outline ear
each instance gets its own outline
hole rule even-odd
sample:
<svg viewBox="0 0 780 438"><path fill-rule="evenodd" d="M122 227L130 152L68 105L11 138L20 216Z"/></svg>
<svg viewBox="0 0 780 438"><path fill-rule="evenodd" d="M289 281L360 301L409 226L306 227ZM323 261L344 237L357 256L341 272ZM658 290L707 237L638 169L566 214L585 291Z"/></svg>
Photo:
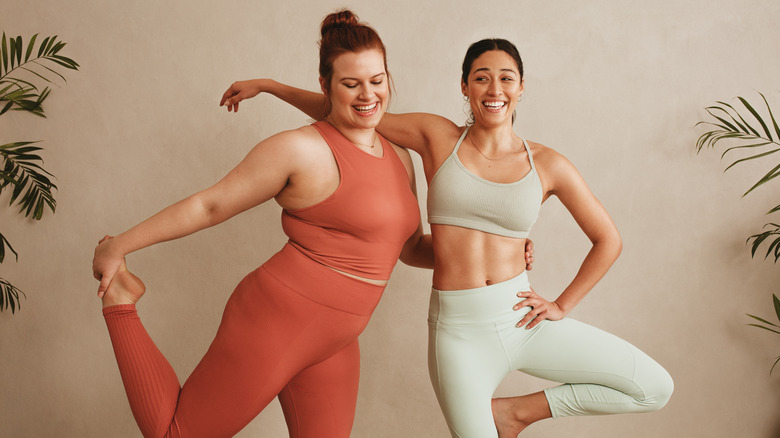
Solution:
<svg viewBox="0 0 780 438"><path fill-rule="evenodd" d="M466 83L462 79L461 82L461 90L464 97L468 97L468 87Z"/></svg>
<svg viewBox="0 0 780 438"><path fill-rule="evenodd" d="M328 88L327 90L326 84L327 86L326 81L324 77L320 76L319 79L319 81L322 93L327 97L329 97Z"/></svg>

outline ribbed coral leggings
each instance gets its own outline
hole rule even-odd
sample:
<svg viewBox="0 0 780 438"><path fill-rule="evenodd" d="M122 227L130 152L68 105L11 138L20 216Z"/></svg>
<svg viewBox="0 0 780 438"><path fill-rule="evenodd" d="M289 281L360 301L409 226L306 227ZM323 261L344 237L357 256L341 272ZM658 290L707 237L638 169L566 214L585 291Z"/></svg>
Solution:
<svg viewBox="0 0 780 438"><path fill-rule="evenodd" d="M243 279L228 300L216 337L200 362L181 388L175 372L144 329L133 305L106 307L103 312L133 415L145 437L227 437L235 435L278 395L292 437L344 438L350 436L356 404L359 375L359 350L357 338L365 327L385 288L349 278L312 261L288 244L268 261Z"/></svg>

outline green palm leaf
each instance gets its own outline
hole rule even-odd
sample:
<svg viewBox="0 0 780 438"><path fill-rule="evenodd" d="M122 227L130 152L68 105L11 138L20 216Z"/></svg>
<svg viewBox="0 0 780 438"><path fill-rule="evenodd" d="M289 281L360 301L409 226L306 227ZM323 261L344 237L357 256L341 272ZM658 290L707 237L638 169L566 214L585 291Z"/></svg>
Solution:
<svg viewBox="0 0 780 438"><path fill-rule="evenodd" d="M4 31L0 39L0 116L11 110L27 112L45 118L43 104L52 91L47 84L57 85L56 81L67 82L65 76L57 70L65 69L78 70L79 64L61 53L66 44L54 36L45 37L38 45L38 34L33 35L26 46L21 36L8 38ZM18 205L20 213L39 221L47 209L55 211L57 205L52 192L58 188L51 180L52 175L42 167L43 161L39 153L42 149L31 142L25 141L0 145L0 196L5 189L11 192L9 206ZM0 277L0 311L10 308L13 314L19 307L19 299L24 293ZM5 260L6 249L18 259L18 255L4 235L0 234L0 264ZM36 83L41 81L45 84L41 89Z"/></svg>
<svg viewBox="0 0 780 438"><path fill-rule="evenodd" d="M0 263L2 263L5 257L5 247L7 246L10 251L14 254L17 260L18 260L18 254L13 248L10 244L10 243L1 233L0 236Z"/></svg>
<svg viewBox="0 0 780 438"><path fill-rule="evenodd" d="M6 89L0 94L0 114L12 109L22 111L27 111L45 118L42 108L43 102L50 91L47 87L42 92L30 81L21 78L20 74L27 74L50 83L54 84L51 78L55 76L64 82L67 82L64 76L54 68L63 67L67 69L78 70L79 64L70 58L59 53L67 44L57 40L57 36L47 37L41 42L37 52L37 56L33 56L38 34L33 35L25 49L23 37L9 38L3 33L0 42L0 86L9 83L17 85L13 91ZM14 77L8 76L13 73Z"/></svg>
<svg viewBox="0 0 780 438"><path fill-rule="evenodd" d="M764 228L771 226L776 227L774 228L749 237L747 240L748 244L752 240L751 256L754 256L760 245L766 241L771 243L770 244L765 257L766 258L774 251L776 262L780 256L780 225L773 223L768 223ZM775 236L774 240L768 240L769 238Z"/></svg>
<svg viewBox="0 0 780 438"><path fill-rule="evenodd" d="M771 322L765 319L749 314L746 315L766 325L762 325L753 323L747 325L759 328L778 334L780 334L780 331L776 330L774 327L780 328L780 325ZM780 322L780 299L773 293L773 304L775 313L777 318ZM772 373L775 367L780 361L780 358L779 356L770 370L770 374Z"/></svg>
<svg viewBox="0 0 780 438"><path fill-rule="evenodd" d="M763 116L746 98L739 96L735 98L742 104L739 108L726 102L718 101L716 105L705 107L706 112L715 120L700 121L697 125L710 126L709 130L700 135L696 143L697 154L704 148L715 148L722 142L732 144L724 149L721 158L731 157L732 162L725 167L724 172L739 164L758 159L777 159L780 151L780 127L766 98L762 93L758 93L765 105L768 116ZM754 257L760 245L767 243L768 247L765 258L773 254L776 262L780 259L780 230L776 224L766 224L777 227L752 236L747 241L752 243L751 253ZM774 163L772 168L759 179L742 195L743 197L760 187L780 176L780 159ZM770 214L780 211L780 204L766 213ZM733 155L742 152L742 157ZM754 126L760 126L759 130Z"/></svg>
<svg viewBox="0 0 780 438"><path fill-rule="evenodd" d="M19 298L20 294L26 297L26 295L19 289L15 287L7 281L0 277L0 311L10 308L12 313L15 313L16 309L20 308L20 302Z"/></svg>
<svg viewBox="0 0 780 438"><path fill-rule="evenodd" d="M0 155L3 159L3 166L0 170L0 195L8 186L13 186L9 205L16 203L20 206L20 212L26 216L40 221L47 206L53 213L57 207L52 191L57 188L47 176L53 176L39 165L44 161L37 153L41 148L34 146L28 146L36 142L18 142L0 146Z"/></svg>

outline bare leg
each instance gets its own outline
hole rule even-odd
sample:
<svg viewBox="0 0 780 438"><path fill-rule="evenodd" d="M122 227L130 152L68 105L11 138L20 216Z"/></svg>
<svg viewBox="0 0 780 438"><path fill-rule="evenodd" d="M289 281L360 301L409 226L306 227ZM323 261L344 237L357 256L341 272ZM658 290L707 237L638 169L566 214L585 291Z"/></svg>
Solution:
<svg viewBox="0 0 780 438"><path fill-rule="evenodd" d="M102 299L103 307L107 307L126 304L134 304L142 297L145 292L146 288L143 282L136 276L128 271L124 261L109 285L107 290Z"/></svg>
<svg viewBox="0 0 780 438"><path fill-rule="evenodd" d="M533 423L552 416L548 402L544 392L539 392L522 396L506 398L496 398L492 400L492 408L497 430L500 438L517 438L517 435Z"/></svg>

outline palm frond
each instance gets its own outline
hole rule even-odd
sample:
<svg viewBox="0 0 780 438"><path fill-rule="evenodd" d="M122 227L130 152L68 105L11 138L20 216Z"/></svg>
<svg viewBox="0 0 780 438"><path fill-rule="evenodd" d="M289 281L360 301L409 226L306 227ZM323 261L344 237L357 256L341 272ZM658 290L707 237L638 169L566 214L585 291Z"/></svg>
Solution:
<svg viewBox="0 0 780 438"><path fill-rule="evenodd" d="M10 308L13 315L16 310L20 308L20 294L25 297L24 292L17 288L7 281L0 277L0 311Z"/></svg>
<svg viewBox="0 0 780 438"><path fill-rule="evenodd" d="M11 196L9 205L16 203L20 206L20 213L37 220L41 219L47 206L53 213L57 207L52 191L58 187L47 176L53 176L39 165L44 160L36 153L43 148L30 145L36 142L17 142L0 146L0 156L4 160L0 169L0 195L7 187L12 186Z"/></svg>
<svg viewBox="0 0 780 438"><path fill-rule="evenodd" d="M41 117L45 117L42 107L43 102L50 91L47 87L41 91L33 84L32 80L39 79L51 84L56 84L50 79L53 75L66 82L65 77L55 69L61 67L73 70L78 70L79 64L71 59L58 53L65 47L66 43L57 40L57 36L47 37L41 42L37 52L37 56L33 56L38 34L33 35L26 47L21 36L9 38L3 33L0 42L0 85L7 83L16 84L16 89L4 89L0 94L0 102L1 114L11 109L30 112ZM21 78L25 73L34 77L29 80ZM8 76L13 73L14 77Z"/></svg>
<svg viewBox="0 0 780 438"><path fill-rule="evenodd" d="M761 325L753 323L747 325L759 328L778 334L780 333L775 327L780 328L780 326L765 319L749 314L746 315L766 325ZM780 320L780 299L778 299L777 295L773 294L773 305L776 316L779 322ZM770 374L772 373L775 367L780 361L780 358L779 356L770 370Z"/></svg>
<svg viewBox="0 0 780 438"><path fill-rule="evenodd" d="M764 228L771 227L775 227L758 234L750 236L747 240L748 244L752 239L751 250L751 256L754 257L760 245L766 241L770 244L765 255L766 259L770 254L774 254L776 263L780 257L780 225L773 223L769 223L764 226ZM775 238L772 240L768 240L773 237Z"/></svg>
<svg viewBox="0 0 780 438"><path fill-rule="evenodd" d="M704 108L713 120L702 121L696 124L708 126L709 130L700 135L696 143L697 154L704 148L716 148L721 142L730 144L721 154L721 160L728 155L732 161L725 167L724 172L739 164L758 159L778 159L780 150L780 127L765 96L759 92L766 109L766 115L762 115L748 100L740 96L736 98L741 105L733 105L719 100L715 105ZM754 257L761 243L769 243L765 259L773 253L776 263L780 256L780 231L775 224L766 224L777 227L752 236L747 241L752 243L751 253ZM771 169L755 182L742 196L746 196L753 191L780 176L780 160L776 160ZM780 205L768 211L767 215L780 211ZM742 152L742 156L732 156L737 154Z"/></svg>
<svg viewBox="0 0 780 438"><path fill-rule="evenodd" d="M10 251L14 254L17 260L18 260L18 254L13 248L8 240L0 233L0 262L1 264L4 260L5 256L5 247L7 246Z"/></svg>

